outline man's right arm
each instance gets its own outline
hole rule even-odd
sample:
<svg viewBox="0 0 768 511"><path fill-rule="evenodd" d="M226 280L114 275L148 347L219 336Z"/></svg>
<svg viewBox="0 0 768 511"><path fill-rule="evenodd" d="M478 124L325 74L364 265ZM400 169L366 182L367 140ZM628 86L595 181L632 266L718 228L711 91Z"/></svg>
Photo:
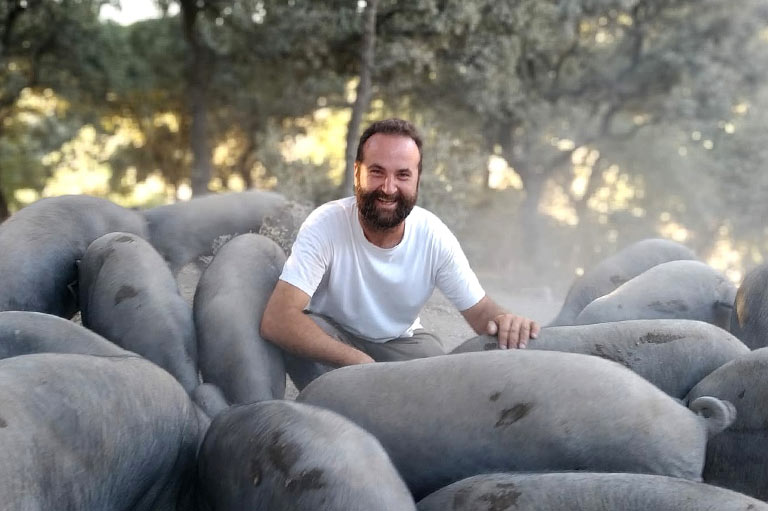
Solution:
<svg viewBox="0 0 768 511"><path fill-rule="evenodd" d="M370 356L328 335L307 315L303 312L310 299L309 295L297 287L279 279L277 284L265 308L260 327L260 333L263 338L296 355L312 359L336 366L342 366L374 362Z"/></svg>

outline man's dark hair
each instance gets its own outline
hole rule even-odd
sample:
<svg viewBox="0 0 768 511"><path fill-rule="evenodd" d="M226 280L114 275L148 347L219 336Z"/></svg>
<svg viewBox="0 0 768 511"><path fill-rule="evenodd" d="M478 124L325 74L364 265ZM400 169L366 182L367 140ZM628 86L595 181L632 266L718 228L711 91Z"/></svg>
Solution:
<svg viewBox="0 0 768 511"><path fill-rule="evenodd" d="M363 147L366 141L373 135L378 133L390 135L398 135L411 138L416 144L419 151L418 173L420 174L422 169L422 140L415 126L409 122L398 118L392 118L375 122L368 127L362 134L358 143L356 157L356 162L363 162Z"/></svg>

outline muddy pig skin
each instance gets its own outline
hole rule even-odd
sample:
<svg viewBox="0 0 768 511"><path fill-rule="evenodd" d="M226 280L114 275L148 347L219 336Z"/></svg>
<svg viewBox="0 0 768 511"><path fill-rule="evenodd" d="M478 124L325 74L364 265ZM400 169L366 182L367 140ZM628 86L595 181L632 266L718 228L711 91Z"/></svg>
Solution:
<svg viewBox="0 0 768 511"><path fill-rule="evenodd" d="M89 246L79 268L83 325L122 347L138 354L157 364L172 374L189 393L198 385L196 341L191 307L180 295L174 278L160 256L148 242L132 234L117 232L100 237Z"/></svg>
<svg viewBox="0 0 768 511"><path fill-rule="evenodd" d="M693 252L688 248L674 241L663 239L645 239L628 246L614 254L606 258L573 282L567 294L563 305L558 315L548 326L572 325L580 312L592 301L611 292L624 283L654 266L666 262L676 260L692 260L696 258Z"/></svg>
<svg viewBox="0 0 768 511"><path fill-rule="evenodd" d="M374 437L348 420L330 411L295 402L278 400L235 406L219 414L211 424L200 451L198 477L201 499L209 511L315 511L326 510L415 511L413 498L381 445Z"/></svg>
<svg viewBox="0 0 768 511"><path fill-rule="evenodd" d="M419 511L647 511L768 511L768 504L736 492L701 483L663 476L619 473L574 473L519 474L503 473L477 475L458 482L435 492L419 502L417 507Z"/></svg>
<svg viewBox="0 0 768 511"><path fill-rule="evenodd" d="M529 340L527 349L581 353L596 356L617 362L634 371L674 398L683 399L693 387L703 378L722 365L749 352L748 348L734 336L721 328L701 321L660 319L656 320L631 320L590 325L580 325L542 328L537 338ZM468 340L453 350L452 353L498 350L498 342L495 336L482 335Z"/></svg>
<svg viewBox="0 0 768 511"><path fill-rule="evenodd" d="M566 471L571 470L648 473L700 480L708 436L724 429L733 419L726 403L692 403L705 408L709 420L695 414L633 372L611 361L580 354L527 350L438 356L403 362L378 363L344 367L323 375L306 387L296 400L342 413L377 437L382 443L417 500L450 483L476 474L503 471Z"/></svg>
<svg viewBox="0 0 768 511"><path fill-rule="evenodd" d="M74 353L103 356L115 356L130 355L131 353L115 345L99 335L76 323L53 315L43 313L23 311L5 311L0 313L0 359L29 354L40 353Z"/></svg>
<svg viewBox="0 0 768 511"><path fill-rule="evenodd" d="M720 272L701 261L673 261L657 265L627 282L608 294L596 299L584 308L575 320L575 324L590 324L637 319L687 319L704 321L728 330L736 291L735 286Z"/></svg>
<svg viewBox="0 0 768 511"><path fill-rule="evenodd" d="M156 207L144 211L151 243L164 258L175 275L186 264L202 256L211 254L213 242L220 236L258 232L265 218L285 205L286 199L281 194L263 190L248 190L243 192L216 194L212 194L186 201Z"/></svg>
<svg viewBox="0 0 768 511"><path fill-rule="evenodd" d="M762 264L749 272L744 279L737 291L731 320L730 329L733 334L744 342L749 348L754 350L768 346L768 264Z"/></svg>
<svg viewBox="0 0 768 511"><path fill-rule="evenodd" d="M707 447L707 458L703 475L706 482L744 493L763 500L768 500L768 406L768 348L763 348L751 352L722 366L706 377L693 388L687 398L689 402L705 395L731 401L736 408L737 415L736 422L722 433L711 439Z"/></svg>
<svg viewBox="0 0 768 511"><path fill-rule="evenodd" d="M286 375L282 352L274 345L260 337L259 327L265 306L276 284L285 260L284 252L276 243L261 235L245 234L231 239L219 250L199 281L194 300L194 318L198 342L199 363L204 381L216 385L230 404L243 404L262 400L283 399L285 391Z"/></svg>
<svg viewBox="0 0 768 511"><path fill-rule="evenodd" d="M194 406L179 383L159 367L135 355L106 357L75 354L44 353L19 356L0 361L0 451L0 508L17 511L83 510L118 511L174 511L191 508L195 458L201 432Z"/></svg>
<svg viewBox="0 0 768 511"><path fill-rule="evenodd" d="M22 209L0 224L0 311L18 310L48 313L70 319L78 309L76 284L78 279L77 263L82 257L90 243L99 237L110 232L119 231L129 232L147 238L146 224L142 215L117 205L105 199L81 195L66 195L42 199Z"/></svg>

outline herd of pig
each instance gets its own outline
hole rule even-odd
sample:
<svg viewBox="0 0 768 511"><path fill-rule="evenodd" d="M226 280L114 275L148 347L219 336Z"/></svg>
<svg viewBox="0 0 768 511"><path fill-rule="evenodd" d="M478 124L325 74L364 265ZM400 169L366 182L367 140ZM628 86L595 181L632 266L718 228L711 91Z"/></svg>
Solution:
<svg viewBox="0 0 768 511"><path fill-rule="evenodd" d="M70 510L202 511L269 510L451 511L558 510L768 510L768 270L768 265L753 269L738 288L680 244L660 239L643 240L607 258L574 282L557 317L523 350L498 351L493 336L471 338L445 356L340 368L303 383L296 401L283 399L292 360L259 336L260 318L301 220L290 201L275 193L252 190L137 211L89 196L63 196L38 200L0 224L0 501L0 509L27 511ZM207 258L191 304L179 294L176 277L183 265Z"/></svg>

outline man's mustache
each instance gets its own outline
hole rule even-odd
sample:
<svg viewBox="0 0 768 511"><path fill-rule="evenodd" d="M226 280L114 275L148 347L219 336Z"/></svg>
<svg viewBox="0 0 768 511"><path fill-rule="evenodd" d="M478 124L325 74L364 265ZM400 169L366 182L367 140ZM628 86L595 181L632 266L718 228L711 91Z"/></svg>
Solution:
<svg viewBox="0 0 768 511"><path fill-rule="evenodd" d="M402 193L398 192L390 195L385 193L381 190L375 190L371 195L373 199L379 199L391 201L398 201L402 199Z"/></svg>

